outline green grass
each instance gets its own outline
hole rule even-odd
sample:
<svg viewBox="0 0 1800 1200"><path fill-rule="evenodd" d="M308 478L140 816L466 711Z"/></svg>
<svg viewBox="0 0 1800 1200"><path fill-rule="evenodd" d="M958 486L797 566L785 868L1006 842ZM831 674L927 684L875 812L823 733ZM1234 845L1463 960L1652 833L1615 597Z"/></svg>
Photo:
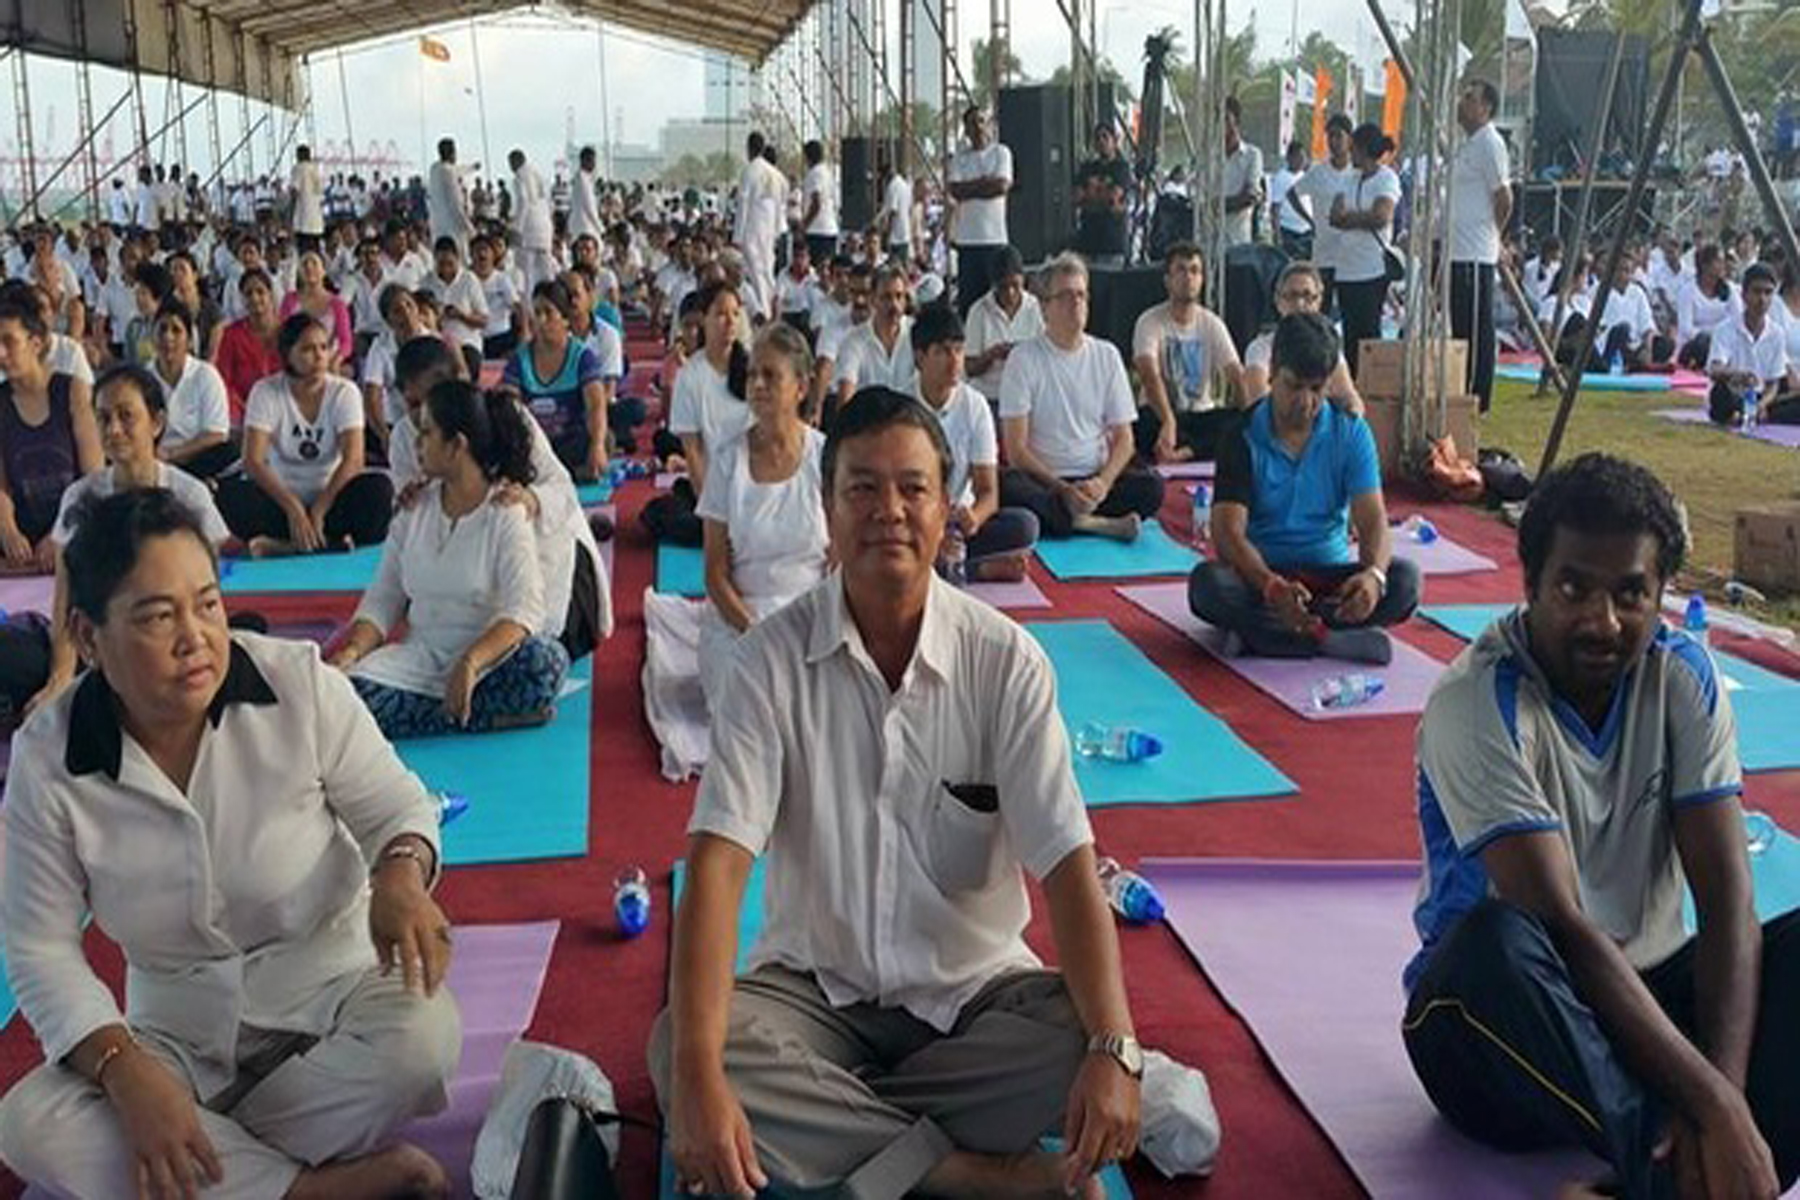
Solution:
<svg viewBox="0 0 1800 1200"><path fill-rule="evenodd" d="M1694 542L1688 568L1678 585L1697 589L1716 599L1732 573L1735 512L1745 506L1800 498L1800 453L1711 428L1680 425L1653 417L1653 411L1693 402L1679 393L1579 393L1559 454L1559 462L1593 449L1632 458L1653 470L1687 506ZM1535 475L1558 403L1556 393L1535 397L1533 384L1499 380L1491 412L1482 418L1481 445L1510 449ZM1776 623L1800 629L1800 596L1772 597L1768 607L1752 606L1751 614Z"/></svg>

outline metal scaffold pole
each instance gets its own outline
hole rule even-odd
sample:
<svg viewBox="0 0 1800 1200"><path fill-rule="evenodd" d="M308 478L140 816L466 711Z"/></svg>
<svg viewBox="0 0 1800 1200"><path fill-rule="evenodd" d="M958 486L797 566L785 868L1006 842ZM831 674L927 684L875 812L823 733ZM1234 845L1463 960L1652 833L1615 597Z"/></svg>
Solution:
<svg viewBox="0 0 1800 1200"><path fill-rule="evenodd" d="M204 35L202 46L207 80L207 116L210 162L216 171L222 163L222 142L219 115L219 97L220 85L218 76L213 21L208 16L203 27ZM340 79L342 69L340 49ZM74 0L78 5L83 0ZM349 109L346 99L346 114Z"/></svg>
<svg viewBox="0 0 1800 1200"><path fill-rule="evenodd" d="M68 9L70 27L80 59L76 72L78 123L85 136L82 148L83 182L89 193L88 217L92 221L99 221L100 203L98 195L98 166L94 146L99 128L93 118L91 67L84 0L69 0ZM121 106L116 102L107 119Z"/></svg>
<svg viewBox="0 0 1800 1200"><path fill-rule="evenodd" d="M232 34L232 43L238 92L241 131L248 131L253 129L249 96L250 82L244 45L244 35L239 31ZM247 135L238 146L246 152L247 178L254 181L256 174L255 151ZM236 157L238 149L234 148L230 157Z"/></svg>
<svg viewBox="0 0 1800 1200"><path fill-rule="evenodd" d="M21 197L24 201L20 215L28 219L36 215L31 205L37 190L32 113L29 85L28 56L21 43L15 46L12 56L13 87L20 168ZM22 38L25 27L24 21L23 0L13 0L14 27Z"/></svg>
<svg viewBox="0 0 1800 1200"><path fill-rule="evenodd" d="M359 159L351 116L351 105L342 50L339 46L336 56L336 63L341 102L344 115L346 137L351 175L359 175Z"/></svg>

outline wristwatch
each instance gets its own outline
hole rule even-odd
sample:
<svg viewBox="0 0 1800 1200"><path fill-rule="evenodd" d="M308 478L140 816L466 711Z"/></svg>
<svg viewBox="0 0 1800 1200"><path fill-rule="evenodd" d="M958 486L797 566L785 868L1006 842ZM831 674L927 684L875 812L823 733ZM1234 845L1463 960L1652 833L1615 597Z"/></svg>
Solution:
<svg viewBox="0 0 1800 1200"><path fill-rule="evenodd" d="M1142 1049L1137 1039L1133 1035L1116 1033L1101 1033L1091 1036L1088 1045L1088 1054L1103 1054L1111 1057L1133 1080L1141 1080L1144 1073L1144 1061Z"/></svg>

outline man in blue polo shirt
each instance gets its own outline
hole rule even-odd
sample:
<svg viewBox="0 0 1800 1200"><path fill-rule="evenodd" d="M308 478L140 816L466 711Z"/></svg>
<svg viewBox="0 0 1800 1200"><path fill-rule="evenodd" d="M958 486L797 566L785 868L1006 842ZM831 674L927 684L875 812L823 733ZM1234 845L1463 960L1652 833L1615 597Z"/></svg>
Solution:
<svg viewBox="0 0 1800 1200"><path fill-rule="evenodd" d="M1315 313L1284 316L1274 332L1269 390L1221 440L1210 530L1216 556L1195 569L1188 584L1193 614L1230 634L1250 653L1273 657L1329 656L1384 665L1393 649L1383 628L1409 618L1420 600L1420 575L1412 562L1392 556L1376 446L1366 423L1326 402L1323 390L1339 359L1339 341L1329 322ZM1352 527L1358 539L1353 547L1345 530Z"/></svg>

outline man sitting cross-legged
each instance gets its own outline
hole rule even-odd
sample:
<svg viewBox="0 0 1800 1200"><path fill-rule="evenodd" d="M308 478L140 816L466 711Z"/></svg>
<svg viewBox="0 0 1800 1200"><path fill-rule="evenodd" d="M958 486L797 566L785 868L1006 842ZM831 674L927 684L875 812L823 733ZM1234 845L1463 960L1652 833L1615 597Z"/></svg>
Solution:
<svg viewBox="0 0 1800 1200"><path fill-rule="evenodd" d="M1210 530L1217 557L1196 567L1189 580L1189 604L1195 615L1232 635L1252 654L1274 657L1328 656L1386 664L1393 649L1383 628L1407 619L1418 605L1421 579L1414 563L1392 556L1376 446L1366 423L1325 401L1324 393L1341 351L1330 323L1317 313L1297 313L1284 317L1274 330L1270 391L1221 442ZM1346 531L1353 528L1358 542L1351 546Z"/></svg>
<svg viewBox="0 0 1800 1200"><path fill-rule="evenodd" d="M711 753L689 829L688 890L676 916L670 1002L651 1036L650 1061L681 1192L739 1196L772 1182L784 1192L862 1197L1102 1195L1095 1171L1135 1150L1142 1064L1124 992L1117 946L1046 654L1010 619L937 579L932 568L949 513L950 454L936 417L918 400L879 388L858 393L841 413L822 455L825 502L839 571L746 634L712 719ZM738 908L756 855L765 855L767 929L734 985ZM1062 971L1045 970L1022 938L1030 908L1022 871L1041 879ZM1041 1134L1062 1133L1066 1154L1038 1150Z"/></svg>
<svg viewBox="0 0 1800 1200"><path fill-rule="evenodd" d="M1689 539L1678 503L1647 470L1619 459L1589 453L1540 480L1518 530L1528 603L1487 628L1435 687L1418 731L1418 810L1426 867L1415 921L1424 946L1404 975L1409 994L1403 1034L1417 1074L1439 1110L1464 1133L1507 1151L1580 1144L1608 1161L1617 1179L1595 1187L1571 1185L1563 1194L1693 1199L1774 1198L1800 1175L1800 915L1757 925L1740 803L1741 779L1731 702L1706 648L1660 620L1663 589L1680 568ZM1684 929L1684 896L1691 891L1698 935Z"/></svg>
<svg viewBox="0 0 1800 1200"><path fill-rule="evenodd" d="M1045 333L1012 348L1001 383L999 410L1009 466L1001 477L1001 504L1034 511L1046 536L1064 538L1077 534L1093 534L1125 541L1136 540L1143 519L1155 516L1163 500L1163 481L1155 472L1133 463L1135 406L1122 359L1114 345L1086 334L1090 277L1080 257L1066 253L1053 260L1046 271Z"/></svg>

